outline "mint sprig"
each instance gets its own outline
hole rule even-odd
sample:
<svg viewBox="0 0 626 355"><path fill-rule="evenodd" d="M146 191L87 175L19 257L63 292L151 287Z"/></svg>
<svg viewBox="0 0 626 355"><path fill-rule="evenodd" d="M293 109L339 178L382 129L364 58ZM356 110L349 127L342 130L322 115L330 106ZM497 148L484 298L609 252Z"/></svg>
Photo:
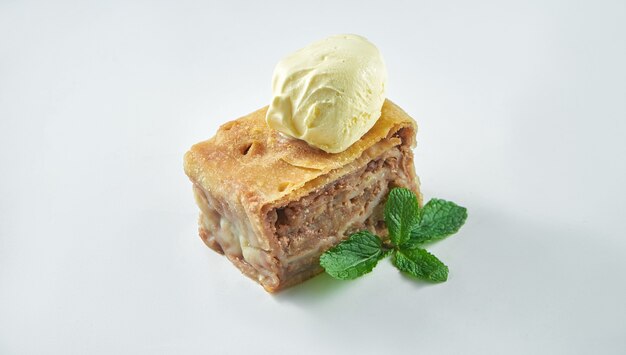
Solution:
<svg viewBox="0 0 626 355"><path fill-rule="evenodd" d="M346 240L322 254L320 258L320 264L328 274L337 279L346 280L354 279L368 273L376 266L378 262L389 254L393 254L393 264L400 270L417 278L434 282L445 282L448 277L448 267L437 258L421 247L424 243L440 240L457 232L464 223L467 217L467 209L451 202L439 199L432 199L420 210L417 198L411 190L404 188L393 188L389 194L384 210L385 222L388 228L391 245L386 247L381 238L367 231L361 231L353 234Z"/></svg>

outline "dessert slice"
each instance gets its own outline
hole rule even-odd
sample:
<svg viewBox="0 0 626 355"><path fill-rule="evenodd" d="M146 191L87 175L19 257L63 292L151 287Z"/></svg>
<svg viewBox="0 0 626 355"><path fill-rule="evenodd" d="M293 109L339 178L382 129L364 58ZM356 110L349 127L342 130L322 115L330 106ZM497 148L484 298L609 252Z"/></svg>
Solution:
<svg viewBox="0 0 626 355"><path fill-rule="evenodd" d="M184 163L185 171L191 180L197 203L200 208L199 233L203 241L212 249L223 254L245 274L259 283L269 292L274 292L313 277L323 271L319 264L320 254L347 238L353 232L366 229L382 236L387 235L383 219L383 206L389 190L394 187L408 187L419 195L419 183L414 171L412 148L415 144L416 124L401 108L386 100L377 123L362 138L341 153L331 154L310 146L304 141L289 138L267 127L265 120L267 107L223 125L212 139L194 145L185 156Z"/></svg>

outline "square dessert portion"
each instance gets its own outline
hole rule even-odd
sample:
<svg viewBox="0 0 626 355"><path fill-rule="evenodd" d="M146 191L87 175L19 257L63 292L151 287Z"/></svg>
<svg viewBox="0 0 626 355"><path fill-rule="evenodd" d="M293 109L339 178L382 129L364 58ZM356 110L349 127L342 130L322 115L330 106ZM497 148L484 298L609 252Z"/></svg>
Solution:
<svg viewBox="0 0 626 355"><path fill-rule="evenodd" d="M223 254L245 274L259 283L269 292L274 292L313 277L323 271L319 264L320 254L347 238L351 233L361 230L369 230L383 237L387 235L383 217L383 207L389 190L394 187L407 187L419 195L419 182L414 171L412 149L415 145L416 124L413 119L395 104L387 100L383 105L381 116L373 128L344 152L331 154L309 146L306 142L286 137L266 125L265 118L267 107L221 126L215 137L194 145L184 158L185 171L193 183L196 202L200 208L199 233L203 241L212 249Z"/></svg>

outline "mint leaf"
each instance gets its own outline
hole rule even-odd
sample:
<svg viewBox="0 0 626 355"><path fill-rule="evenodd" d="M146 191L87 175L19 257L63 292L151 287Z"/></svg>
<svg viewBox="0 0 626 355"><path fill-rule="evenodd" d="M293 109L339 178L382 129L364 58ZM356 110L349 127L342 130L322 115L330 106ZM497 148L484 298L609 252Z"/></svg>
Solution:
<svg viewBox="0 0 626 355"><path fill-rule="evenodd" d="M416 277L429 280L435 282L443 282L447 280L448 274L448 267L444 264L436 257L425 250L420 248L412 248L414 249L398 250L396 251L394 257L394 264L398 269Z"/></svg>
<svg viewBox="0 0 626 355"><path fill-rule="evenodd" d="M419 214L419 223L414 226L410 233L409 241L403 247L410 248L423 243L442 239L457 232L465 222L467 218L467 212L466 208L459 206L454 203L440 199L431 199L422 209Z"/></svg>
<svg viewBox="0 0 626 355"><path fill-rule="evenodd" d="M376 266L377 262L386 255L386 250L383 248L381 239L368 231L362 231L351 235L347 240L330 249L321 255L320 260L320 265L325 269L328 274L337 279L346 280L351 280L370 272Z"/></svg>
<svg viewBox="0 0 626 355"><path fill-rule="evenodd" d="M389 232L390 239L396 246L400 246L410 238L411 231L418 221L419 215L419 207L417 198L411 190L404 188L393 188L389 194L384 211L385 222Z"/></svg>

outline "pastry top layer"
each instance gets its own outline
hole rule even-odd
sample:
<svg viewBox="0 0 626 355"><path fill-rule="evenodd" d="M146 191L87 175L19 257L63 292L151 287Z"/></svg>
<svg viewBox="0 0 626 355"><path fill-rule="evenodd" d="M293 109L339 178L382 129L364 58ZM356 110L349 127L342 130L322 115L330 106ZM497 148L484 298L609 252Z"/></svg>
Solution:
<svg viewBox="0 0 626 355"><path fill-rule="evenodd" d="M409 128L413 136L417 127L415 121L396 105L387 99L383 105L380 119L362 138L342 153L331 154L310 146L304 141L289 138L268 127L265 121L267 106L248 115L222 125L212 139L195 144L184 156L184 169L190 179L208 192L240 199L259 207L296 196L289 196L306 185L306 190L310 191L327 182L319 177L353 162L366 153L371 153L373 146L380 141L387 139L384 149L400 144L400 138L391 138L395 133L404 128Z"/></svg>

